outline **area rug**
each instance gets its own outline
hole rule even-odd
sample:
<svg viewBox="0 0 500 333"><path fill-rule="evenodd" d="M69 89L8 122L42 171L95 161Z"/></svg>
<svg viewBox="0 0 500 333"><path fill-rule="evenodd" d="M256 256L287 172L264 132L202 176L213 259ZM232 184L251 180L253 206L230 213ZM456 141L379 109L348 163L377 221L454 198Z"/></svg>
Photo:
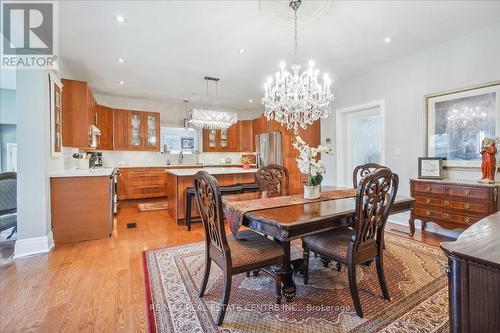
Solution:
<svg viewBox="0 0 500 333"><path fill-rule="evenodd" d="M325 269L318 258L311 257L309 285L304 285L298 272L294 277L298 292L292 302L283 302L281 306L275 304L274 280L263 274L248 277L244 274L233 276L231 295L224 323L220 328L214 324L223 288L221 269L213 264L205 297L198 298L198 289L202 276L204 264L204 243L198 243L179 247L151 250L144 253L144 264L149 323L151 332L315 332L448 332L448 308L447 277L443 270L446 260L442 251L438 248L395 235L386 235L386 248L384 256L385 273L391 298L390 302L384 300L377 278L375 266L357 266L358 288L365 318L356 317L349 289L346 268L337 273L333 262ZM292 251L294 257L301 257L302 251L299 246L293 246Z"/></svg>
<svg viewBox="0 0 500 333"><path fill-rule="evenodd" d="M138 208L139 212L153 211L158 210L166 210L168 209L168 205L167 201L158 201L160 202L142 203L138 204Z"/></svg>

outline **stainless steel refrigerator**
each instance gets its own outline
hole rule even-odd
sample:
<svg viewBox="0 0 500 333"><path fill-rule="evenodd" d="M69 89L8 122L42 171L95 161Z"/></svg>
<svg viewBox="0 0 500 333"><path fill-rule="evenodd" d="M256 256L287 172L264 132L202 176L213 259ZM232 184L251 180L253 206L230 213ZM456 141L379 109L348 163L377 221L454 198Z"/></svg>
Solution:
<svg viewBox="0 0 500 333"><path fill-rule="evenodd" d="M256 142L257 164L258 168L263 167L273 164L283 165L282 148L282 134L279 132L273 132L269 133L265 133L256 135Z"/></svg>

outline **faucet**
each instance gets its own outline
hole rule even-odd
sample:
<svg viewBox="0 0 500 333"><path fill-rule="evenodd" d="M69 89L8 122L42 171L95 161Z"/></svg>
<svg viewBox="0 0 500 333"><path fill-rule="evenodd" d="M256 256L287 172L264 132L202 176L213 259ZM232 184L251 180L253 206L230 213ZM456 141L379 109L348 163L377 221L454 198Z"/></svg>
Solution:
<svg viewBox="0 0 500 333"><path fill-rule="evenodd" d="M178 160L179 164L182 164L183 162L184 156L182 151L180 151L178 156Z"/></svg>

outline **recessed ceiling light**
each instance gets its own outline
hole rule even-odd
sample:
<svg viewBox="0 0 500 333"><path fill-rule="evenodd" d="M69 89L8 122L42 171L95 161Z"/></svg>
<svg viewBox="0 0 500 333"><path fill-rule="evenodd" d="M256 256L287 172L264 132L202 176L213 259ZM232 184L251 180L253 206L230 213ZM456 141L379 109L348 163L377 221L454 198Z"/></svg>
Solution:
<svg viewBox="0 0 500 333"><path fill-rule="evenodd" d="M124 23L126 21L124 17L120 15L118 15L115 17L117 22L122 23Z"/></svg>
<svg viewBox="0 0 500 333"><path fill-rule="evenodd" d="M253 99L249 99L249 103L253 103Z"/></svg>
<svg viewBox="0 0 500 333"><path fill-rule="evenodd" d="M386 37L384 40L385 43L388 44L392 42L393 38L391 37Z"/></svg>
<svg viewBox="0 0 500 333"><path fill-rule="evenodd" d="M245 49L239 49L239 53L242 53L240 54L245 53Z"/></svg>
<svg viewBox="0 0 500 333"><path fill-rule="evenodd" d="M120 86L121 85L124 85L124 81L119 81Z"/></svg>
<svg viewBox="0 0 500 333"><path fill-rule="evenodd" d="M117 62L122 63L124 63L124 59L123 58L119 58L118 57Z"/></svg>

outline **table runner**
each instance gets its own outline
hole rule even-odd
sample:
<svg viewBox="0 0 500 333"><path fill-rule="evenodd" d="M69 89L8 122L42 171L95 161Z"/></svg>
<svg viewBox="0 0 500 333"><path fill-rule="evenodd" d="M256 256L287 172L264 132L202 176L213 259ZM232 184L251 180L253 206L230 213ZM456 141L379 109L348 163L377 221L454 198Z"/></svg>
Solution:
<svg viewBox="0 0 500 333"><path fill-rule="evenodd" d="M279 208L279 207L297 205L323 201L353 197L356 197L356 189L339 189L341 190L336 190L321 192L321 196L316 199L304 199L303 194L267 198L263 198L241 201L225 201L223 196L225 218L228 222L232 233L237 238L237 233L242 224L245 213L262 209Z"/></svg>

